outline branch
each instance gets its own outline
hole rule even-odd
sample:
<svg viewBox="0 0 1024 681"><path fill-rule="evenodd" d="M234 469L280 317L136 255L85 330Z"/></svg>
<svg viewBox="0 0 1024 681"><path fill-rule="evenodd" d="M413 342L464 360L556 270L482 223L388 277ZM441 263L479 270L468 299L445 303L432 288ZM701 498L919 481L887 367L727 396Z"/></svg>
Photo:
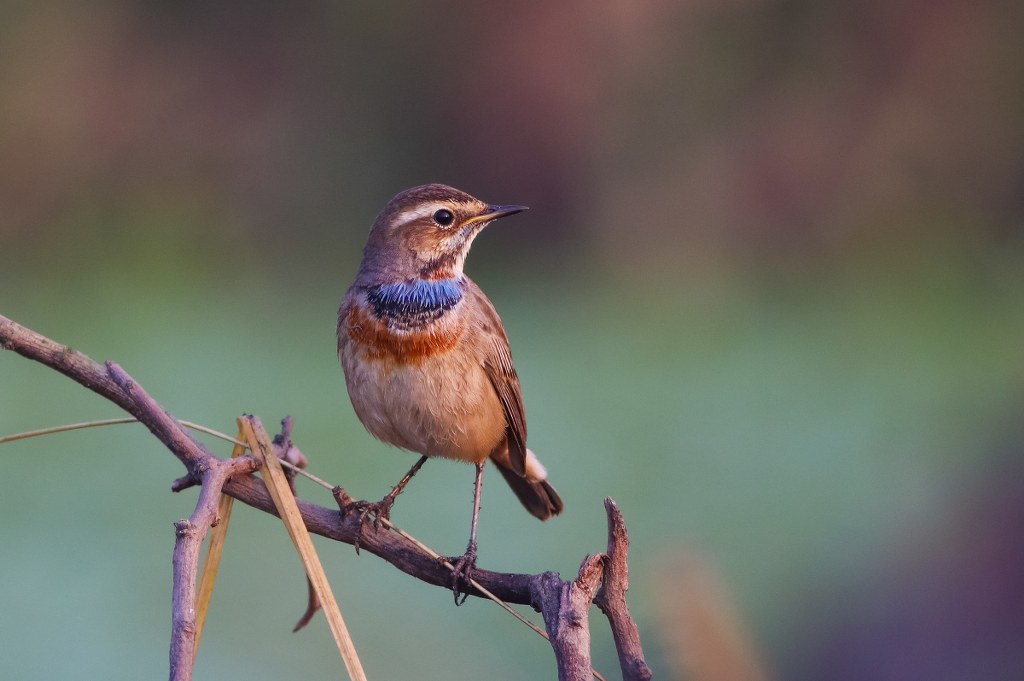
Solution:
<svg viewBox="0 0 1024 681"><path fill-rule="evenodd" d="M603 572L603 555L590 555L583 561L576 580L570 582L562 580L556 572L547 572L534 577L532 583L535 599L533 606L542 613L556 657L559 672L558 681L586 681L591 678L590 639L588 612L601 580Z"/></svg>
<svg viewBox="0 0 1024 681"><path fill-rule="evenodd" d="M172 557L173 577L172 608L172 638L170 652L170 680L175 681L187 681L191 679L196 643L196 579L198 572L201 545L209 529L219 522L218 504L224 485L230 477L250 474L260 466L254 458L246 456L227 460L217 460L217 464L202 471L202 487L195 510L190 518L174 523L176 539Z"/></svg>
<svg viewBox="0 0 1024 681"><path fill-rule="evenodd" d="M605 505L608 516L608 549L605 564L604 578L594 602L609 619L624 681L648 681L653 674L644 659L638 629L629 612L625 596L628 586L628 558L629 540L623 516L614 501L607 497Z"/></svg>
<svg viewBox="0 0 1024 681"><path fill-rule="evenodd" d="M173 453L177 456L191 473L208 457L216 458L142 389L123 369L113 362L100 365L84 354L68 346L57 343L0 315L0 346L54 369L116 404L141 422Z"/></svg>
<svg viewBox="0 0 1024 681"><path fill-rule="evenodd" d="M217 501L222 492L264 512L278 515L275 505L263 481L250 474L258 465L251 456L225 460L213 455L116 363L98 364L83 353L49 339L0 315L0 348L8 349L56 370L121 407L144 424L185 466L188 474L172 483L175 492L199 483L202 487L193 516L175 524L177 537L173 557L174 576L171 678L176 681L190 680L195 647L195 583L200 545L210 527L217 523ZM644 661L637 631L626 606L628 536L618 507L608 498L609 534L608 555L588 556L574 581L566 582L553 572L531 575L474 569L474 579L487 591L507 602L532 606L543 614L559 666L559 680L572 681L591 678L588 609L595 600L610 621L625 681L650 679L650 671ZM360 512L332 509L295 499L308 531L367 550L421 581L448 589L452 580L447 567L406 538L393 532L365 530ZM473 587L469 595L484 596Z"/></svg>

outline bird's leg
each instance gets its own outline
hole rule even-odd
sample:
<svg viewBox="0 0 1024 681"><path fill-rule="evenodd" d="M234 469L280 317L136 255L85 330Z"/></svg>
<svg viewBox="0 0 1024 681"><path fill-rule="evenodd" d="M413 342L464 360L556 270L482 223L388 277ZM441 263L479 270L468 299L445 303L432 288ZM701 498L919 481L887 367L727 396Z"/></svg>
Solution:
<svg viewBox="0 0 1024 681"><path fill-rule="evenodd" d="M374 523L375 529L379 529L382 520L390 518L390 512L396 498L420 469L427 460L428 456L422 456L383 499L377 502L368 502L364 501L356 502L356 507L361 511L360 521L364 523L370 513L374 514Z"/></svg>
<svg viewBox="0 0 1024 681"><path fill-rule="evenodd" d="M482 483L485 461L476 464L476 473L474 487L474 495L470 537L465 554L451 560L453 567L453 579L452 588L456 606L463 604L471 591L470 583L475 566L477 555L477 544L476 537L481 498ZM461 591L464 585L467 591Z"/></svg>

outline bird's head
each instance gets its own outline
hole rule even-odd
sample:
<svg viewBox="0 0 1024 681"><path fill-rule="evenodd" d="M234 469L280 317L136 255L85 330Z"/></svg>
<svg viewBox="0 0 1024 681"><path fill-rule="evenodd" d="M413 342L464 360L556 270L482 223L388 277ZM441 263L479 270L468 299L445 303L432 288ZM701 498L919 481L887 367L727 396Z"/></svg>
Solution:
<svg viewBox="0 0 1024 681"><path fill-rule="evenodd" d="M526 210L525 206L488 204L464 192L442 184L428 184L406 190L396 195L376 218L365 249L360 270L360 278L371 280L441 279L461 276L465 259L475 237L490 221Z"/></svg>

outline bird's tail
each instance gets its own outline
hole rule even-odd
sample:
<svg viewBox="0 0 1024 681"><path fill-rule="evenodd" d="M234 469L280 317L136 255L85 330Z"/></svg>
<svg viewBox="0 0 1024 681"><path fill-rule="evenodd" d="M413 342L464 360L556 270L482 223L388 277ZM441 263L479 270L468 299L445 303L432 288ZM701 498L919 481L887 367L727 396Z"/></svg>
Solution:
<svg viewBox="0 0 1024 681"><path fill-rule="evenodd" d="M523 506L533 515L543 521L561 513L564 507L562 500L555 489L546 479L546 472L531 451L527 450L526 478L512 469L506 451L504 456L491 456L492 460Z"/></svg>

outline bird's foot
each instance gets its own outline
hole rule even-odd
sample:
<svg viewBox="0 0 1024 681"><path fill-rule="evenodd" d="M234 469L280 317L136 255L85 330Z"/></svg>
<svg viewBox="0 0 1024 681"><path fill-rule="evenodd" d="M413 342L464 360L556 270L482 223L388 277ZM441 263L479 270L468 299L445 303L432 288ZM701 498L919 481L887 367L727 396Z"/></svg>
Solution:
<svg viewBox="0 0 1024 681"><path fill-rule="evenodd" d="M394 503L394 498L391 494L387 495L381 500L377 502L371 502L363 500L354 500L347 494L343 488L337 487L332 492L343 514L358 513L360 524L360 533L353 544L357 554L359 553L362 534L362 529L371 518L375 531L379 529L384 521L390 520L390 513Z"/></svg>
<svg viewBox="0 0 1024 681"><path fill-rule="evenodd" d="M354 500L342 487L335 487L332 492L339 507L343 514L347 515L358 512L361 525L372 517L375 529L379 529L383 521L390 520L390 513L395 501L395 496L391 494L386 495L383 499L377 502L372 502L364 500Z"/></svg>
<svg viewBox="0 0 1024 681"><path fill-rule="evenodd" d="M388 495L378 502L358 501L354 502L356 510L360 512L360 520L361 524L365 524L368 519L372 517L372 523L375 530L379 530L383 521L390 521L390 513L395 501L394 496Z"/></svg>
<svg viewBox="0 0 1024 681"><path fill-rule="evenodd" d="M452 590L456 606L463 604L468 597L469 593L472 589L471 582L476 567L477 549L475 542L471 542L462 556L445 558L453 565L452 576Z"/></svg>

